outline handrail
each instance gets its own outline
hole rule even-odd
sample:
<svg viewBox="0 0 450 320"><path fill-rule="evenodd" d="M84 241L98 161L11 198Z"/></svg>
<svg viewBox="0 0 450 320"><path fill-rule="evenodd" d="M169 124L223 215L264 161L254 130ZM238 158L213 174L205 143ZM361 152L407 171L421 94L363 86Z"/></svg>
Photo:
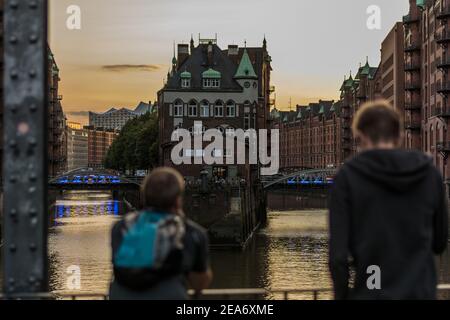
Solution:
<svg viewBox="0 0 450 320"><path fill-rule="evenodd" d="M253 288L247 288L245 289L209 289L205 290L200 293L196 293L192 290L187 291L189 295L193 300L210 299L216 299L220 298L224 299L249 298L259 299L264 298L268 295L282 295L283 300L288 300L290 295L299 294L311 294L312 300L318 300L321 293L332 293L334 289L330 288L291 289L275 289ZM14 299L12 300L29 299L54 300L54 299L69 300L95 299L106 300L109 298L107 292L77 292L55 291L51 293L41 293L21 294L9 295L7 296L0 294L0 300L5 299ZM450 291L450 284L441 284L437 286L437 291Z"/></svg>

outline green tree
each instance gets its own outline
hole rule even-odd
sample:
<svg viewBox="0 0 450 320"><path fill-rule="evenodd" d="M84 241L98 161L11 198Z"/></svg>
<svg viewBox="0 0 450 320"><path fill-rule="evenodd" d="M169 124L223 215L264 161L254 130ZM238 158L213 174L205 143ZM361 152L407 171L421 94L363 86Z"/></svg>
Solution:
<svg viewBox="0 0 450 320"><path fill-rule="evenodd" d="M158 165L158 120L157 115L148 113L140 117L131 120L126 123L121 132L109 149L104 162L105 168L110 169L118 170L123 172L127 170L134 172L137 170L146 170L151 169Z"/></svg>

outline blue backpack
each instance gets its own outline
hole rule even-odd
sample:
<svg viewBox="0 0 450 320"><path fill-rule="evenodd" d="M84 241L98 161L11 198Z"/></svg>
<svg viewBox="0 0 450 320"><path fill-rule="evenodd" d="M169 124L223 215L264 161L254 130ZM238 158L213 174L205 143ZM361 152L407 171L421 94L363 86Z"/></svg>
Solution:
<svg viewBox="0 0 450 320"><path fill-rule="evenodd" d="M168 277L182 273L182 264L183 242L185 231L185 224L181 217L175 215L143 211L128 214L113 228L112 236L114 279L120 284L131 289L138 290L144 290L149 288Z"/></svg>

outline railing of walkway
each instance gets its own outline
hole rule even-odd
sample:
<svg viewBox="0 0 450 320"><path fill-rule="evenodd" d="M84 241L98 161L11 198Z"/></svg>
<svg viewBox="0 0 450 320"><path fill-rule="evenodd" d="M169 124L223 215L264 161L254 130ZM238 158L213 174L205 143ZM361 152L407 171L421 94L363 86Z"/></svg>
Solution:
<svg viewBox="0 0 450 320"><path fill-rule="evenodd" d="M196 294L192 291L189 291L189 294L193 300L278 300L314 300L331 299L333 290L329 288L295 289L261 289L211 289L205 290L200 294ZM27 294L7 297L8 299L17 300L33 299L44 300L108 300L108 293L104 292L93 293L85 292L51 292L53 293L31 294ZM450 284L443 284L438 286L438 291L439 295L448 294L446 297L450 299ZM4 296L0 295L0 299L6 299Z"/></svg>

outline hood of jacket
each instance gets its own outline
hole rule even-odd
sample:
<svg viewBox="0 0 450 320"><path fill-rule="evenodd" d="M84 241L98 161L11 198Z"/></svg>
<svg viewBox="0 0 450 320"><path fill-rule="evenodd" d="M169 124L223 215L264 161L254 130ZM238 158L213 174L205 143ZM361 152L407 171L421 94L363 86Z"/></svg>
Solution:
<svg viewBox="0 0 450 320"><path fill-rule="evenodd" d="M432 165L432 159L421 152L398 150L372 150L361 153L352 160L347 163L348 167L357 173L365 176L365 177L390 189L397 192L406 192L415 184L423 180L430 171L429 170Z"/></svg>

